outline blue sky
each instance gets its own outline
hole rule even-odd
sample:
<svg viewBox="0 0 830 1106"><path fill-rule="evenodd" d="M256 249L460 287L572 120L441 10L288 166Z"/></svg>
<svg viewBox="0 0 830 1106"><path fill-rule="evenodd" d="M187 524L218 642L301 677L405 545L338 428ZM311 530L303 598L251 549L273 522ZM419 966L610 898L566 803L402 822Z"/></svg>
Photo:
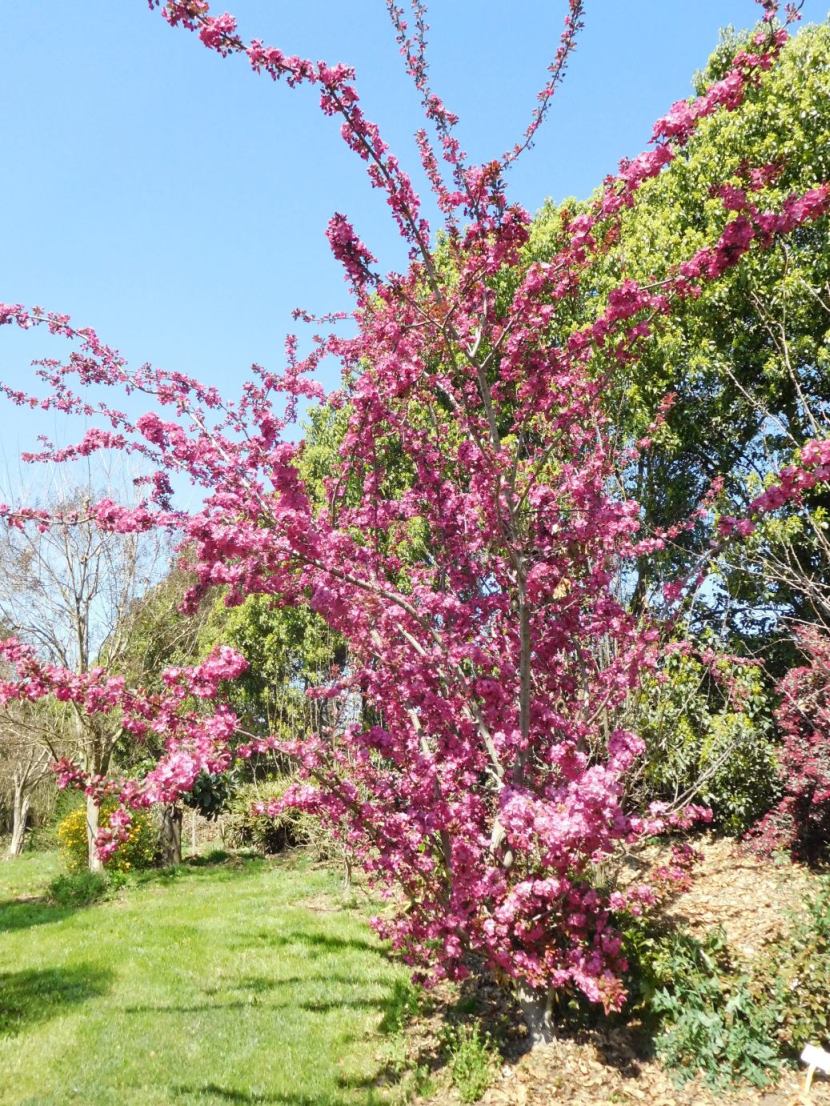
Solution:
<svg viewBox="0 0 830 1106"><path fill-rule="evenodd" d="M388 267L402 260L381 194L370 190L360 163L344 148L335 122L320 115L313 90L292 90L253 75L239 59L221 60L186 32L170 30L143 0L4 0L0 93L4 106L0 192L3 220L0 298L67 312L134 359L182 370L235 391L252 360L276 367L293 306L325 311L349 307L345 284L324 238L325 225L335 209L349 214L363 238ZM691 77L717 42L719 26L753 24L759 8L749 0L588 0L585 30L547 127L512 175L512 197L535 211L548 196L586 195L623 155L637 154L647 143L651 123L673 100L689 94ZM431 14L433 82L450 107L461 113L464 144L477 161L501 153L524 128L558 34L564 3L518 0L435 0ZM356 65L363 106L407 165L417 167L411 135L419 122L417 100L406 79L381 0L303 0L227 0L244 33L290 52ZM30 447L38 430L65 438L66 427L1 406L0 460L9 481L19 449ZM40 333L24 335L0 330L0 376L20 386L31 377L27 360L53 350ZM825 18L828 0L805 0L806 20Z"/></svg>

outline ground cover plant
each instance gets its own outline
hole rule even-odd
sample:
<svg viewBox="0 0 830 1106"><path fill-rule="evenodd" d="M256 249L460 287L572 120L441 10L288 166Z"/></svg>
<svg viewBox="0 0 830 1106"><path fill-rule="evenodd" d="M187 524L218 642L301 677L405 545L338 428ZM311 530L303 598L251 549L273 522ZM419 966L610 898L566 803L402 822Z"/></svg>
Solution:
<svg viewBox="0 0 830 1106"><path fill-rule="evenodd" d="M407 985L404 971L390 962L367 928L362 913L343 901L338 875L299 860L267 862L251 859L183 866L167 874L136 877L104 901L90 906L54 903L46 895L59 866L53 853L31 853L0 869L0 1096L3 1106L60 1106L92 1102L99 1106L170 1106L174 1103L286 1103L319 1106L363 1106L394 1100L394 1086L383 1092L383 1053L390 1042L377 1029L386 1017L391 1025Z"/></svg>
<svg viewBox="0 0 830 1106"><path fill-rule="evenodd" d="M109 856L129 834L134 810L180 801L204 775L218 776L236 760L276 751L292 763L302 780L262 812L278 817L289 806L322 818L391 902L375 926L422 979L463 979L472 964L520 997L532 1041L550 1039L553 994L575 992L610 1012L624 1004L626 961L619 924L650 907L683 867L669 864L657 881L616 886L598 876L622 848L706 813L687 803L634 808L626 784L644 748L625 711L668 647L716 665L676 631L712 560L730 543L753 537L761 521L821 486L830 474L830 437L813 422L785 468L770 467L757 494L733 513L720 509L723 484L716 473L688 518L649 527L625 480L666 424L673 397L658 395L641 436L620 434L610 421L607 399L617 372L630 373L663 323L742 263L826 223L830 186L820 178L767 202L768 165L750 166L740 179L712 177L707 186L717 212L711 237L656 278L619 271L588 317L574 326L572 308L595 258L608 252L640 189L684 157L703 122L735 112L761 88L789 41L774 3L764 0L762 22L691 101L678 102L655 126L652 146L609 178L583 211L562 215L561 243L544 261L530 255L531 219L507 195L508 169L532 143L572 51L583 15L582 0L571 0L561 42L527 130L513 149L483 166L469 163L456 137L456 119L429 86L424 5L388 9L435 140L419 131L422 164L443 219L440 239L429 227L410 179L364 112L349 68L301 59L239 35L232 15L213 16L204 0L170 1L162 14L224 57L242 57L259 75L318 90L323 114L339 118L343 140L366 164L371 184L383 192L410 259L408 271L384 276L344 214L334 214L327 234L355 297L355 337L325 333L305 359L290 339L283 373L258 370L234 403L182 374L130 366L92 331L60 315L12 303L0 306L0 323L46 329L74 346L67 360L40 365L44 396L8 392L16 402L101 418L76 446L45 450L41 457L64 462L112 449L143 459L147 498L137 506L102 500L69 513L5 508L10 525L46 528L89 522L117 534L169 530L179 537L195 581L184 602L191 611L217 585L231 606L257 595L314 612L344 645L327 681L307 692L330 707L315 730L290 736L247 732L222 694L248 662L222 645L199 663L165 669L157 688L134 688L102 667L75 673L10 640L1 649L16 676L0 684L3 700L63 699L84 719L116 720L132 737L166 743L157 763L140 778L105 777L63 758L60 780L120 805L97 835L99 854ZM635 608L628 602L632 569L702 527L707 534L701 558ZM316 400L342 426L325 479L313 479L292 433L300 400ZM86 385L104 385L150 396L155 407L133 421L114 406L84 397ZM312 373L329 354L342 362L343 387L326 397ZM203 491L203 503L191 512L178 507L173 485L183 474Z"/></svg>

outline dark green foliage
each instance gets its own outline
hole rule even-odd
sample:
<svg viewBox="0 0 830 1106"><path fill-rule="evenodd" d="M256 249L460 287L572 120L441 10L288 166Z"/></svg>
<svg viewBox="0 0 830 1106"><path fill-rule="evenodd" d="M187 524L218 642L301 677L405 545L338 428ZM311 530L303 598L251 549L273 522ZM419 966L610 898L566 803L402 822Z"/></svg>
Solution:
<svg viewBox="0 0 830 1106"><path fill-rule="evenodd" d="M824 423L830 403L830 313L824 292L830 280L827 219L823 219L772 250L752 249L736 268L678 306L655 330L628 372L613 368L607 389L609 413L621 438L638 439L646 432L664 395L677 396L664 427L652 436L652 444L624 477L649 522L665 526L690 517L716 474L727 478L721 508L737 514L771 469L785 463L812 432L811 416ZM618 240L598 257L561 329L583 325L602 310L609 290L625 277L652 285L699 249L716 241L731 215L711 188L714 165L719 181L747 189L761 210L778 210L788 195L812 188L830 177L830 24L804 28L784 50L780 61L734 112L721 112L704 121L688 146L666 171L644 186L623 219ZM719 563L720 583L697 608L697 616L766 648L779 612L814 616L799 579L828 576L827 558L813 523L820 524L829 505L825 490L817 489L803 504L780 512L791 528L783 534L776 519L744 547ZM708 541L710 517L660 555L644 558L631 585L634 605L641 606ZM575 200L545 208L534 229L531 251L538 257L549 257L564 239L562 212L581 207ZM728 33L698 80L699 88L717 79L744 38ZM765 185L755 191L748 182L752 170L773 164L777 167ZM779 667L789 660L785 643L775 658Z"/></svg>
<svg viewBox="0 0 830 1106"><path fill-rule="evenodd" d="M739 665L726 656L719 657L710 668L692 655L668 654L656 676L645 681L635 703L629 724L646 742L646 750L632 792L643 807L655 799L673 802L685 797L712 808L714 824L728 834L742 834L776 801L780 788L769 695L759 668Z"/></svg>
<svg viewBox="0 0 830 1106"><path fill-rule="evenodd" d="M187 861L187 866L195 868L210 867L224 864L235 859L233 854L222 848L213 848L208 851L199 855L190 857Z"/></svg>
<svg viewBox="0 0 830 1106"><path fill-rule="evenodd" d="M134 683L155 689L159 684L162 671L169 666L195 664L201 657L199 635L208 616L209 603L202 604L194 615L182 616L180 607L188 590L196 580L183 565L173 568L161 581L145 593L127 614L124 626L120 628L121 635L127 638L127 646L120 652L117 670ZM107 661L106 646L101 659Z"/></svg>
<svg viewBox="0 0 830 1106"><path fill-rule="evenodd" d="M743 1079L760 1086L774 1078L785 1060L796 1058L806 1042L825 1042L830 1034L830 1011L827 1000L830 989L830 883L826 880L792 921L787 934L767 947L761 955L744 965L732 959L722 931L714 931L699 941L679 928L640 919L628 919L623 929L629 962L630 1014L641 1018L652 1036L657 1054L681 1083L699 1073L715 1088Z"/></svg>
<svg viewBox="0 0 830 1106"><path fill-rule="evenodd" d="M208 820L214 820L227 811L234 789L233 782L226 773L209 773L203 771L195 780L192 790L183 797L184 802Z"/></svg>
<svg viewBox="0 0 830 1106"><path fill-rule="evenodd" d="M302 607L280 607L268 596L249 596L240 606L227 608L222 595L216 598L200 638L200 649L204 655L218 642L239 650L249 663L249 669L226 690L229 703L239 714L245 729L256 734L275 734L293 738L309 727L314 727L318 714L325 709L323 703L306 699L305 692L308 687L327 683L345 662L345 654L338 639L314 613Z"/></svg>
<svg viewBox="0 0 830 1106"><path fill-rule="evenodd" d="M383 1019L379 1027L382 1033L393 1035L402 1033L410 1021L423 1011L425 993L409 977L395 981Z"/></svg>
<svg viewBox="0 0 830 1106"><path fill-rule="evenodd" d="M743 1079L758 1085L766 1084L781 1065L772 1031L774 1012L753 1000L748 981L732 964L722 931L715 931L700 941L676 928L657 928L653 923L634 921L625 933L630 963L632 1004L652 1031L657 1055L682 1083L700 1072L711 1086L720 1087Z"/></svg>

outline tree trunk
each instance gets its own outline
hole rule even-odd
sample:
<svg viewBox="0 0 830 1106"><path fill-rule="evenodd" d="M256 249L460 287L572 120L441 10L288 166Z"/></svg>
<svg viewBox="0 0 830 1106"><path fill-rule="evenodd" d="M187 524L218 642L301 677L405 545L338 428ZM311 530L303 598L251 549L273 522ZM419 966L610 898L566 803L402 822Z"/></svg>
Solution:
<svg viewBox="0 0 830 1106"><path fill-rule="evenodd" d="M100 873L103 869L103 862L98 853L95 842L99 824L99 807L92 796L87 796L86 805L86 815L88 850L88 866L90 871Z"/></svg>
<svg viewBox="0 0 830 1106"><path fill-rule="evenodd" d="M183 812L181 807L174 804L168 804L163 807L160 840L161 858L164 867L182 864L182 834Z"/></svg>
<svg viewBox="0 0 830 1106"><path fill-rule="evenodd" d="M27 827L27 821L30 803L30 798L24 791L22 786L16 784L14 789L13 810L13 823L11 839L8 849L8 857L15 857L22 853Z"/></svg>
<svg viewBox="0 0 830 1106"><path fill-rule="evenodd" d="M531 1048L541 1044L551 1044L555 1039L555 1035L552 1017L552 993L548 992L533 990L525 986L520 986L517 990L517 996L527 1027Z"/></svg>

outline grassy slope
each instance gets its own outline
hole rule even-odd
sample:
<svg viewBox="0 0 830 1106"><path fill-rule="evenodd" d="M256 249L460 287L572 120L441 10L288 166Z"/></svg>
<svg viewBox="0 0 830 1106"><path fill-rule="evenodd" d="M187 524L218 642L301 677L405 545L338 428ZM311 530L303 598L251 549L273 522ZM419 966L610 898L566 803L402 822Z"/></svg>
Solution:
<svg viewBox="0 0 830 1106"><path fill-rule="evenodd" d="M123 889L115 900L73 911L20 897L37 895L58 869L55 857L32 854L0 866L0 1103L4 1106L65 1106L74 1102L102 1106L186 1106L191 1103L273 1103L285 1106L363 1106L384 1100L374 1088L378 1079L379 1023L392 1020L405 988L403 974L386 960L358 911L342 909L335 876L294 858L275 862L249 861L179 869L175 879L157 879Z"/></svg>

